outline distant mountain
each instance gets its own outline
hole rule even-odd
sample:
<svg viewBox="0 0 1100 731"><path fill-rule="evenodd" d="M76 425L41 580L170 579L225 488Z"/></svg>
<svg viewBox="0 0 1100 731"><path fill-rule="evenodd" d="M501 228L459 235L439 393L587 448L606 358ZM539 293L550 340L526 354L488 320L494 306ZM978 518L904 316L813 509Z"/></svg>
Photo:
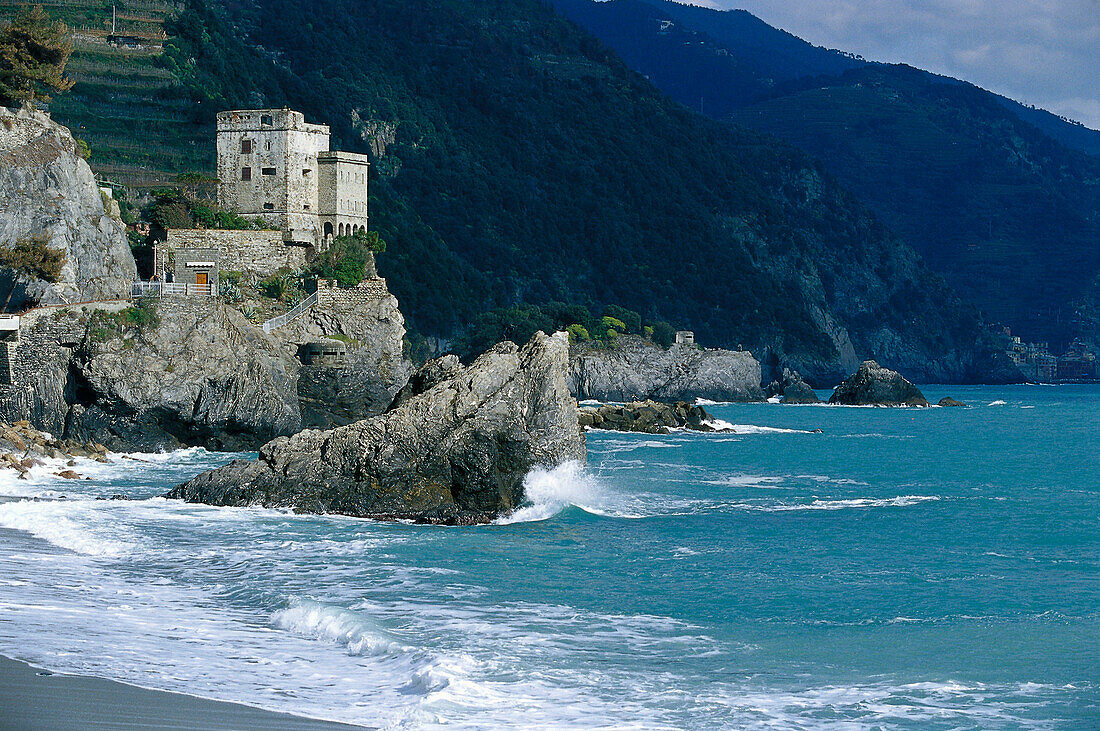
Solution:
<svg viewBox="0 0 1100 731"><path fill-rule="evenodd" d="M1100 150L1100 133L985 91L967 83L904 66L870 63L811 45L739 11L722 12L658 0L554 0L560 10L602 39L632 66L676 100L707 115L774 134L813 154L968 299L980 305L988 319L1006 323L1028 338L1051 340L1056 348L1080 333L1081 305L1100 268L1100 159L1085 153Z"/></svg>

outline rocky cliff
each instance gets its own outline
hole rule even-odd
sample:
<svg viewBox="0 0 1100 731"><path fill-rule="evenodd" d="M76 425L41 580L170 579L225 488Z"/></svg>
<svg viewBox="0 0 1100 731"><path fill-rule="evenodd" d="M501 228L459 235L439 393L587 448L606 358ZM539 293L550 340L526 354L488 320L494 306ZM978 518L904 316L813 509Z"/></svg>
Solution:
<svg viewBox="0 0 1100 731"><path fill-rule="evenodd" d="M99 441L116 450L153 450L192 445L225 450L254 449L276 436L294 433L302 427L296 391L297 366L276 341L251 324L235 309L204 300L165 299L153 307L81 307L36 310L25 320L18 344L7 344L13 384L0 391L0 418L13 422L21 419L62 438Z"/></svg>
<svg viewBox="0 0 1100 731"><path fill-rule="evenodd" d="M28 110L15 111L0 107L0 246L10 249L21 243L33 242L65 255L59 275L44 278L30 271L5 268L0 274L0 298L9 310L18 310L34 303L50 304L127 297L129 285L135 279L136 269L123 224L105 211L104 200L87 163L77 155L77 144L68 129L52 122L47 114Z"/></svg>
<svg viewBox="0 0 1100 731"><path fill-rule="evenodd" d="M271 333L285 345L288 353L297 356L306 344L334 338L346 344L347 362L339 367L306 365L301 367L298 388L305 425L316 427L329 427L345 424L382 413L409 378L413 366L403 356L404 320L396 298L388 290L384 280L373 278L358 287L344 290L333 288L319 290L319 303L303 315Z"/></svg>
<svg viewBox="0 0 1100 731"><path fill-rule="evenodd" d="M533 467L586 458L584 439L578 425L578 411L566 385L568 345L565 333L548 336L538 332L523 349L506 342L495 347L473 362L384 414L328 431L307 430L289 438L277 438L262 448L257 461L239 461L197 477L169 492L169 497L217 505L257 505L385 519L413 519L426 522L465 523L484 522L515 508L523 500L523 478ZM416 380L427 386L431 377Z"/></svg>
<svg viewBox="0 0 1100 731"><path fill-rule="evenodd" d="M569 380L571 391L580 399L595 399L601 401L633 401L648 399L667 401L692 401L698 398L720 401L755 401L763 399L760 364L749 352L699 348L695 346L675 345L667 350L641 338L622 336L613 347L601 347L589 344L575 344L571 349Z"/></svg>

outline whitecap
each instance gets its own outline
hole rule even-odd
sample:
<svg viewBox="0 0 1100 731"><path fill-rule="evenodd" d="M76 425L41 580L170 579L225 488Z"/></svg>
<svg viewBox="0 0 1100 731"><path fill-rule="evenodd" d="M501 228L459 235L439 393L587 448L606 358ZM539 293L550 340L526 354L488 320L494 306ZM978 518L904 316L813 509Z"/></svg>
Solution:
<svg viewBox="0 0 1100 731"><path fill-rule="evenodd" d="M389 656L410 652L410 648L396 641L362 615L342 608L308 600L293 598L287 608L276 611L270 619L274 626L301 636L323 640L345 647L349 654L359 656Z"/></svg>
<svg viewBox="0 0 1100 731"><path fill-rule="evenodd" d="M1003 400L994 400L987 405L990 406L1001 406L1006 405L1007 402Z"/></svg>

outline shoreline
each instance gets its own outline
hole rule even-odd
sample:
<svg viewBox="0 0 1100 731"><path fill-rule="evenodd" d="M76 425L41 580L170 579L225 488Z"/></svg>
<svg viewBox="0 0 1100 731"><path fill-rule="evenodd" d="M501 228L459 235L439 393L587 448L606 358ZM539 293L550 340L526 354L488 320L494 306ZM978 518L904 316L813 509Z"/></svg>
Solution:
<svg viewBox="0 0 1100 731"><path fill-rule="evenodd" d="M231 702L212 700L175 692L154 690L94 676L55 673L0 654L0 708L4 709L1 725L24 729L49 729L58 731L109 728L201 729L211 731L229 731L234 729L261 728L276 731L334 731L360 729L365 727L286 714Z"/></svg>

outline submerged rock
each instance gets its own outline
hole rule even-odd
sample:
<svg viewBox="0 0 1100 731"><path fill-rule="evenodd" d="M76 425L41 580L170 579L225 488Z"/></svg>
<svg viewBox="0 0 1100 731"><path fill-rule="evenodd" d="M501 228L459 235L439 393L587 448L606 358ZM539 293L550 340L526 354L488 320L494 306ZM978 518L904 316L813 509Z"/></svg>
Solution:
<svg viewBox="0 0 1100 731"><path fill-rule="evenodd" d="M711 423L714 419L703 407L681 402L670 404L649 400L642 402L634 402L623 405L607 405L591 408L581 408L579 416L581 426L597 429L658 434L668 434L672 428L685 428L698 431L715 431Z"/></svg>
<svg viewBox="0 0 1100 731"><path fill-rule="evenodd" d="M486 522L517 507L523 499L523 479L534 466L551 467L569 460L585 460L586 452L576 407L566 385L568 342L565 333L548 336L538 332L523 349L507 342L495 346L471 364L379 416L327 431L308 430L291 437L278 438L262 447L257 461L239 461L203 474L169 492L167 497L218 505L255 505L383 519L410 519L424 522L462 524Z"/></svg>
<svg viewBox="0 0 1100 731"><path fill-rule="evenodd" d="M929 403L917 387L898 373L880 366L877 362L872 360L863 362L855 373L838 386L828 403L851 405L909 406L927 407Z"/></svg>
<svg viewBox="0 0 1100 731"><path fill-rule="evenodd" d="M591 344L576 344L572 347L570 366L570 387L578 399L595 399L601 401L635 401L641 399L656 399L664 401L693 401L698 398L716 401L759 401L763 399L760 364L749 352L699 348L693 345L674 345L667 350L649 341L633 336L620 336L614 346L599 346Z"/></svg>

